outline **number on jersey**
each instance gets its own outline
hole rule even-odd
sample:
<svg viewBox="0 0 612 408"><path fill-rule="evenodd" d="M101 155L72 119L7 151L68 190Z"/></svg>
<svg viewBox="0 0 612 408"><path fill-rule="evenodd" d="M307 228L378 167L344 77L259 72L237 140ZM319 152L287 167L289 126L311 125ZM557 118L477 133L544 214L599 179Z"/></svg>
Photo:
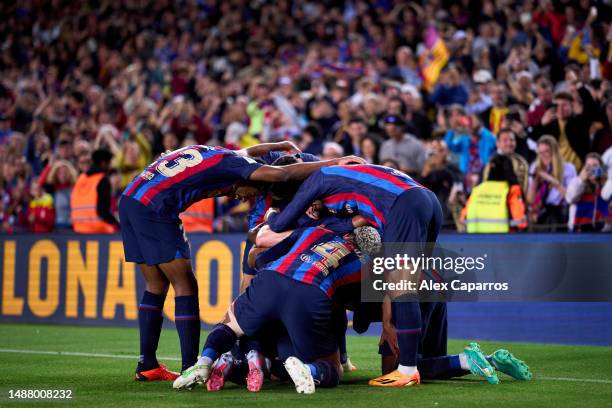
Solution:
<svg viewBox="0 0 612 408"><path fill-rule="evenodd" d="M172 159L160 161L157 166L157 171L165 177L172 177L182 172L188 168L196 166L202 162L203 158L200 152L196 149L186 149L180 153L180 155Z"/></svg>

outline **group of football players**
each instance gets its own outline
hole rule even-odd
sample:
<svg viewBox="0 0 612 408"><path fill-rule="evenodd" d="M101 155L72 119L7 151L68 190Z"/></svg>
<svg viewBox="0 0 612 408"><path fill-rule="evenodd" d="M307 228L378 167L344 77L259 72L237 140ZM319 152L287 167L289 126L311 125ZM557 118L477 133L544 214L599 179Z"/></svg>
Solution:
<svg viewBox="0 0 612 408"><path fill-rule="evenodd" d="M146 290L139 305L140 357L136 371L137 381L172 380L175 389L188 389L204 383L209 391L221 390L227 380L246 385L249 391L259 392L266 380L292 380L298 393L314 393L316 387L337 387L343 372L355 369L346 352L347 309L353 311L353 329L364 332L372 321L382 321L380 349L383 375L368 382L373 386L409 386L421 383L421 379L443 379L474 373L494 384L499 382L496 370L523 381L532 378L528 366L504 349L487 356L472 342L459 355L447 355L447 319L445 302L419 302L416 294L406 291L388 291L380 303L361 302L361 279L369 273L369 259L378 254L390 256L408 242L423 252L431 251L440 229L442 214L436 195L403 173L387 167L365 164L361 158L351 156L325 161L301 152L290 142L262 144L240 151L200 145L190 146L163 155L136 177L123 193L119 209L126 260L138 263L146 281ZM200 354L200 327L197 282L192 271L188 243L177 216L195 201L223 194L254 201L249 218L250 227L245 254L240 295L233 302L222 321L212 329ZM174 373L157 361L156 351L163 321L162 308L170 284L175 290L175 321L181 345L182 373ZM389 270L383 276L391 282L405 277L399 271ZM408 275L419 278L420 271Z"/></svg>

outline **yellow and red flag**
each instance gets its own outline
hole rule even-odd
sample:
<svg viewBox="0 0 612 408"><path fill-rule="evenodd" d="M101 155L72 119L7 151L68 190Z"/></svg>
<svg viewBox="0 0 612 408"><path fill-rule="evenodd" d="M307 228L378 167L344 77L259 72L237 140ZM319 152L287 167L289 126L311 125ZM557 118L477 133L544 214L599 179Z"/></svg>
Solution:
<svg viewBox="0 0 612 408"><path fill-rule="evenodd" d="M449 53L445 43L434 26L429 26L425 31L424 38L425 50L419 57L419 65L421 70L421 74L423 78L423 86L427 91L431 91L435 85L439 77L441 71L449 60Z"/></svg>

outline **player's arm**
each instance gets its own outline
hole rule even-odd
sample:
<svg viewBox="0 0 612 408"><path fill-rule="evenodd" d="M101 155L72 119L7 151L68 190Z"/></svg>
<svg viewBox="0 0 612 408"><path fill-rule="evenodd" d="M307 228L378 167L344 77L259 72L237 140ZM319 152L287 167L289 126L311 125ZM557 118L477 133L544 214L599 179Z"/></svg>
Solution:
<svg viewBox="0 0 612 408"><path fill-rule="evenodd" d="M298 163L282 166L273 166L263 165L250 174L249 180L267 182L285 182L293 180L303 180L322 167L326 167L335 165L358 164L364 164L364 159L354 156L348 156L337 159L334 159L316 162Z"/></svg>
<svg viewBox="0 0 612 408"><path fill-rule="evenodd" d="M264 249L256 254L254 265L252 267L256 269L259 269L269 263L277 260L288 253L301 235L304 229L295 230L284 239L272 247L268 249Z"/></svg>
<svg viewBox="0 0 612 408"><path fill-rule="evenodd" d="M271 230L275 232L281 232L292 227L314 201L320 197L324 196L328 186L324 183L324 176L320 171L311 176L303 183L298 191L290 202L281 213L277 208L270 208L264 216L264 221L267 222Z"/></svg>
<svg viewBox="0 0 612 408"><path fill-rule="evenodd" d="M290 236L293 230L289 230L282 232L275 232L271 230L269 226L266 225L261 228L257 234L255 242L258 248L269 248L277 244L289 236Z"/></svg>
<svg viewBox="0 0 612 408"><path fill-rule="evenodd" d="M283 141L276 143L264 143L244 149L239 150L238 154L242 156L246 156L259 157L267 154L272 151L284 151L300 153L301 151L296 145L289 141Z"/></svg>
<svg viewBox="0 0 612 408"><path fill-rule="evenodd" d="M332 215L325 217L320 220L316 220L317 224L322 226L339 234L343 234L351 232L356 228L367 225L371 225L365 220L365 218L359 215L351 217L340 217Z"/></svg>

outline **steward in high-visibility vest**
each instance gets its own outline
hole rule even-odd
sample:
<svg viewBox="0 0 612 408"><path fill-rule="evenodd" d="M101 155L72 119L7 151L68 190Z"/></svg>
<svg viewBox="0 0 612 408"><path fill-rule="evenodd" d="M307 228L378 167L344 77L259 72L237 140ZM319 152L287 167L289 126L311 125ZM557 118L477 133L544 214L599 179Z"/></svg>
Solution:
<svg viewBox="0 0 612 408"><path fill-rule="evenodd" d="M106 173L109 167L112 158L112 154L105 150L97 150L92 154L93 164L89 171L79 176L73 188L71 195L71 209L72 223L74 231L78 233L101 234L109 234L117 231L118 222L111 212L111 185Z"/></svg>
<svg viewBox="0 0 612 408"><path fill-rule="evenodd" d="M186 232L201 232L212 233L213 229L215 202L215 198L207 198L193 204L189 207L179 216L182 221L184 230Z"/></svg>
<svg viewBox="0 0 612 408"><path fill-rule="evenodd" d="M491 170L488 180L474 187L464 210L464 216L467 233L508 233L512 229L525 229L527 225L525 208L520 185L511 181L516 181L516 176L512 177L514 174L511 161L505 156L495 156L491 161ZM506 180L498 180L503 177Z"/></svg>

